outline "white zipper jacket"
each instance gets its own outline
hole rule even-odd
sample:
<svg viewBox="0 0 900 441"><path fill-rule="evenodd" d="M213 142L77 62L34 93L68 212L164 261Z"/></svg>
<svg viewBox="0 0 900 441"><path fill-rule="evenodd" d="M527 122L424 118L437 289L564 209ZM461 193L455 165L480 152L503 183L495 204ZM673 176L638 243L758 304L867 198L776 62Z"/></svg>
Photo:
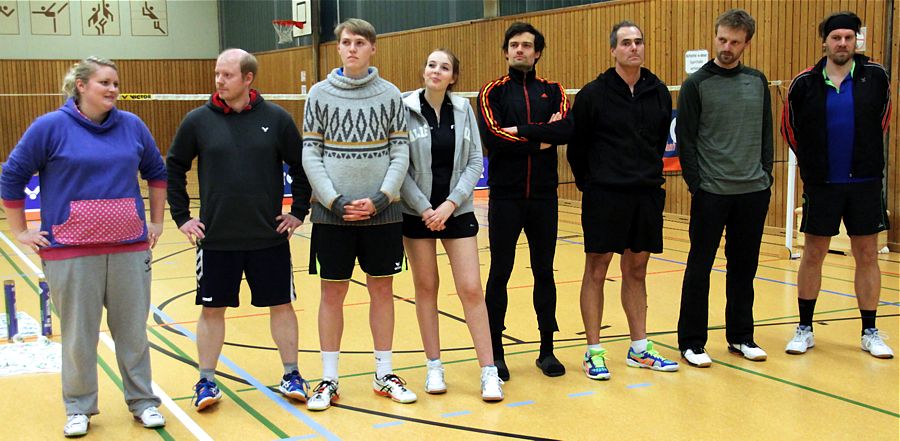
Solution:
<svg viewBox="0 0 900 441"><path fill-rule="evenodd" d="M454 212L454 216L474 211L474 189L483 172L482 147L477 121L474 112L467 99L448 93L453 107L455 140L454 164L450 184L450 192L447 199L456 204L457 208ZM430 127L422 113L419 95L423 89L403 93L403 101L408 109L409 156L409 167L400 191L402 200L402 213L419 216L431 206L430 197L433 178L431 169L432 161Z"/></svg>

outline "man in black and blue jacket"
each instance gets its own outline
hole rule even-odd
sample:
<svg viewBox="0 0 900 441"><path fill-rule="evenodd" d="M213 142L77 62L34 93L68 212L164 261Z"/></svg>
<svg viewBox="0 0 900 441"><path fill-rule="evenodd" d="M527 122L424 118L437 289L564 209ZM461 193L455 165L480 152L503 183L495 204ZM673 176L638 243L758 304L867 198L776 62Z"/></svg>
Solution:
<svg viewBox="0 0 900 441"><path fill-rule="evenodd" d="M812 318L821 283L821 271L832 237L838 234L842 219L850 237L851 249L856 264L855 277L856 294L862 321L861 348L877 358L893 358L893 352L884 342L874 323L880 295L880 271L877 258L877 234L889 228L882 183L884 166L884 132L887 128L891 111L889 79L884 67L855 52L857 35L862 22L853 12L839 12L829 16L818 26L825 54L816 65L798 74L792 82L782 116L782 134L797 157L804 186L801 231L806 235L798 276L798 301L800 322L785 351L792 354L802 354L814 345Z"/></svg>

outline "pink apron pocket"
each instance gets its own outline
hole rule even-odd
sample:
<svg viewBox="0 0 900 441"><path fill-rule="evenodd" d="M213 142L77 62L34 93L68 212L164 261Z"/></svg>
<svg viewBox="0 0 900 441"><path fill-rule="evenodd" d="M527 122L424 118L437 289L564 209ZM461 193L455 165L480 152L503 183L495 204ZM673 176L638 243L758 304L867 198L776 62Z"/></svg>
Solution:
<svg viewBox="0 0 900 441"><path fill-rule="evenodd" d="M70 202L70 213L68 218L63 224L53 226L52 231L56 242L66 245L81 245L112 244L137 239L143 234L144 222L138 217L135 200L130 197L120 199L90 200L74 201Z"/></svg>

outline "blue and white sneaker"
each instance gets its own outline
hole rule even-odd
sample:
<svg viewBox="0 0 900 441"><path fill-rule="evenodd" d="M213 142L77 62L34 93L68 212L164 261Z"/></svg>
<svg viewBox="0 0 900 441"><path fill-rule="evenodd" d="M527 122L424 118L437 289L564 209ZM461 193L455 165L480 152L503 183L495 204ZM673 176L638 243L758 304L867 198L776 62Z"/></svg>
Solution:
<svg viewBox="0 0 900 441"><path fill-rule="evenodd" d="M627 355L626 362L629 367L646 368L658 371L673 372L678 370L679 364L662 356L654 348L652 341L648 340L646 350L641 353L636 352L630 347Z"/></svg>
<svg viewBox="0 0 900 441"><path fill-rule="evenodd" d="M202 378L194 387L195 392L194 397L193 404L198 412L203 410L208 407L217 403L222 398L222 394L215 382Z"/></svg>
<svg viewBox="0 0 900 441"><path fill-rule="evenodd" d="M278 389L281 394L287 397L303 402L307 401L309 390L309 383L305 380L296 369L289 374L284 375Z"/></svg>
<svg viewBox="0 0 900 441"><path fill-rule="evenodd" d="M596 380L608 380L610 377L610 373L606 365L605 361L607 350L605 349L593 350L595 349L591 349L584 355L583 362L583 370L588 378Z"/></svg>

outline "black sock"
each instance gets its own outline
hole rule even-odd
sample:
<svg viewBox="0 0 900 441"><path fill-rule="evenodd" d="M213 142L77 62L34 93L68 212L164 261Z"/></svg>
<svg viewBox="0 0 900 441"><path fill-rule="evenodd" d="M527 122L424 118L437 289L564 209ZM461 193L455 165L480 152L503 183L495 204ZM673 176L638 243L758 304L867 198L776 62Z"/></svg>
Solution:
<svg viewBox="0 0 900 441"><path fill-rule="evenodd" d="M495 360L504 360L504 349L502 341L502 333L497 333L491 332L492 342L492 348L493 356Z"/></svg>
<svg viewBox="0 0 900 441"><path fill-rule="evenodd" d="M812 320L814 313L815 306L817 299L804 299L798 298L798 302L800 319L799 325L808 326L812 329Z"/></svg>
<svg viewBox="0 0 900 441"><path fill-rule="evenodd" d="M539 359L544 359L545 357L553 354L553 332L541 332L541 339L540 348Z"/></svg>
<svg viewBox="0 0 900 441"><path fill-rule="evenodd" d="M875 326L876 316L876 310L860 310L860 313L862 321L862 327L863 333L867 329L871 329L877 327Z"/></svg>

